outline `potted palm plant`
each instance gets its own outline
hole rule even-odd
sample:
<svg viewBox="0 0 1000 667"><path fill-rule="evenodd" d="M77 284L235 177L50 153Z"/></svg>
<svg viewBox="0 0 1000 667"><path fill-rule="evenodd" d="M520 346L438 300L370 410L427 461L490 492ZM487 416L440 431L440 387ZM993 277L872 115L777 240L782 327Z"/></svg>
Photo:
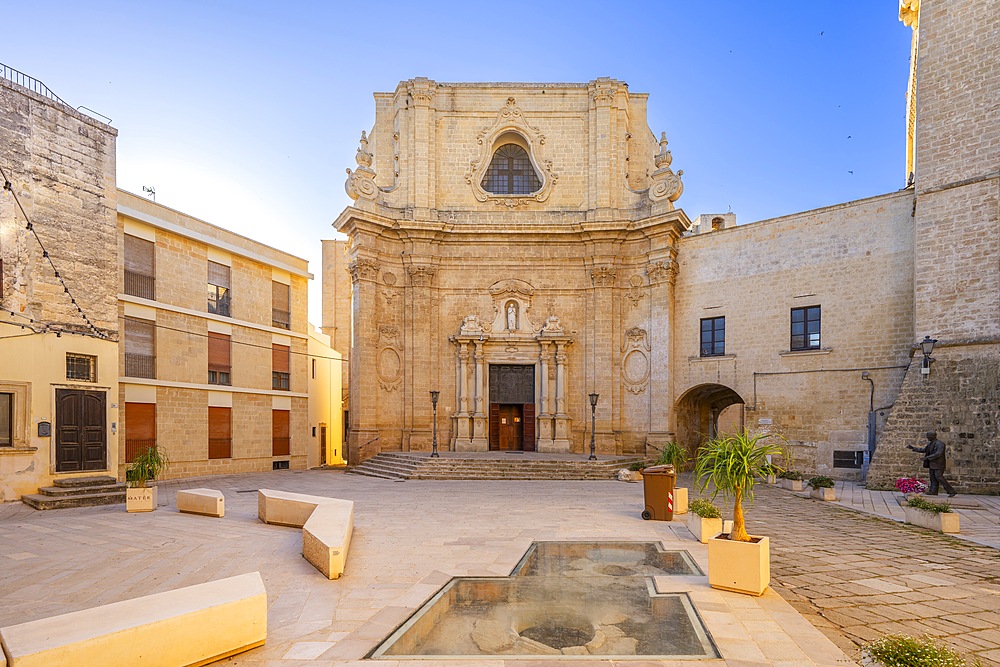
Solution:
<svg viewBox="0 0 1000 667"><path fill-rule="evenodd" d="M807 481L807 485L811 488L810 496L825 501L835 501L836 497L834 480L828 476L814 476Z"/></svg>
<svg viewBox="0 0 1000 667"><path fill-rule="evenodd" d="M136 455L126 469L126 508L128 512L137 512L152 511L156 509L158 500L157 486L148 486L148 482L156 479L163 471L169 463L166 453L154 444Z"/></svg>
<svg viewBox="0 0 1000 667"><path fill-rule="evenodd" d="M716 437L699 448L695 471L698 486L703 492L711 486L713 498L720 493L733 502L733 527L729 534L722 533L708 541L709 583L715 588L761 596L768 585L770 577L768 536L750 536L746 531L743 504L744 500L752 501L754 485L759 481L764 482L776 469L767 457L784 455L783 444L771 441L773 434L751 434L745 431L738 434Z"/></svg>

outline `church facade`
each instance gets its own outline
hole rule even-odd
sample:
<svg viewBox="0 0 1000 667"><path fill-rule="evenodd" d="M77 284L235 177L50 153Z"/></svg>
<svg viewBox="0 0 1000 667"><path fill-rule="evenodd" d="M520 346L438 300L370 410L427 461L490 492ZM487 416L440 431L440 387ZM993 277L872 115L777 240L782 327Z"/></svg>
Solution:
<svg viewBox="0 0 1000 667"><path fill-rule="evenodd" d="M933 427L952 445L951 475L967 490L994 488L998 479L997 383L1000 274L997 243L998 123L987 102L997 94L998 56L986 47L996 24L995 2L964 1L901 2L900 17L915 35L907 118L909 183L897 192L735 227L730 215L702 215L693 223L677 205L684 187L663 133L657 136L646 122L646 96L611 78L580 84L442 83L420 78L403 81L392 92L376 94L375 125L362 141L345 186L354 203L333 224L350 240L324 244L324 263L348 268L324 274L324 326L329 311L350 335L348 462L354 464L381 451L427 451L435 439L441 448L459 451L517 450L587 454L592 436L599 454L655 454L654 448L674 439L691 451L716 432L744 428L781 433L791 444L796 469L891 485L894 477L918 472L919 460L904 447ZM917 345L926 336L937 341L932 366ZM956 96L947 81L968 75L964 93Z"/></svg>

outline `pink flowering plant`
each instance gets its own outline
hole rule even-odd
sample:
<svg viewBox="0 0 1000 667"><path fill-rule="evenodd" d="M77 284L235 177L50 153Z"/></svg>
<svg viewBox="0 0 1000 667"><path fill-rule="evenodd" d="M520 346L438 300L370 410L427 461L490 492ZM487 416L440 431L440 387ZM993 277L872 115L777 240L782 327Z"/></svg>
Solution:
<svg viewBox="0 0 1000 667"><path fill-rule="evenodd" d="M923 480L914 477L898 478L895 483L895 488L899 491L906 494L913 493L924 493L928 488L927 483Z"/></svg>

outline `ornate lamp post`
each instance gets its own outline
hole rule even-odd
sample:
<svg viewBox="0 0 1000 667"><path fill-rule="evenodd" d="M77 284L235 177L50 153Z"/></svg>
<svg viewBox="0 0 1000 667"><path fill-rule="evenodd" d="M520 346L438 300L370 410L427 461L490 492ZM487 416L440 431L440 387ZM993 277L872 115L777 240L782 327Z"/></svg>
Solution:
<svg viewBox="0 0 1000 667"><path fill-rule="evenodd" d="M437 434L437 406L440 392L433 389L430 393L431 400L433 408L433 429L432 450L431 457L439 457L438 451Z"/></svg>
<svg viewBox="0 0 1000 667"><path fill-rule="evenodd" d="M590 393L589 398L592 409L592 423L590 447L590 455L588 460L597 460L595 452L595 436L596 414L596 407L599 397L599 393Z"/></svg>

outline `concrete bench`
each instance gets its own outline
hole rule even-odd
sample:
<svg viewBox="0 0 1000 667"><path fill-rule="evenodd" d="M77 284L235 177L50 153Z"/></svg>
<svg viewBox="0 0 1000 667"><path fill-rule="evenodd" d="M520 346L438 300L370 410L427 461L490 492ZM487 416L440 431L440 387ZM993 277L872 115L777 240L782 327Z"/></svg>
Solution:
<svg viewBox="0 0 1000 667"><path fill-rule="evenodd" d="M258 494L258 517L264 523L303 528L303 557L330 579L337 579L343 573L353 530L353 501L265 489L259 489Z"/></svg>
<svg viewBox="0 0 1000 667"><path fill-rule="evenodd" d="M206 488L179 490L176 495L177 511L218 517L224 517L225 511L225 500L223 495L220 491Z"/></svg>
<svg viewBox="0 0 1000 667"><path fill-rule="evenodd" d="M53 665L80 665L166 667L203 665L264 644L267 630L267 597L259 571L246 574L6 627L0 629L0 642L10 667L49 667Z"/></svg>

